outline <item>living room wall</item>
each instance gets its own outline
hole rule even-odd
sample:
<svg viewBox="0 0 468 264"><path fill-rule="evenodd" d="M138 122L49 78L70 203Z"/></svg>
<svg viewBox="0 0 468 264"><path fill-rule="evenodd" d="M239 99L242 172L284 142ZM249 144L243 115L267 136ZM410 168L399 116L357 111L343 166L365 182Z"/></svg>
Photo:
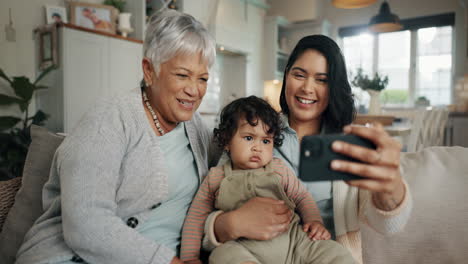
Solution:
<svg viewBox="0 0 468 264"><path fill-rule="evenodd" d="M38 74L37 69L36 48L35 41L33 37L33 30L38 26L45 24L46 19L44 5L65 6L65 0L0 0L0 68L4 70L9 76L26 76L32 80L34 80ZM4 25L9 24L9 8L11 8L13 24L16 31L16 42L7 42L5 36ZM0 111L2 115L17 115L19 110L15 107L0 107ZM0 92L10 91L4 82L0 79ZM30 107L32 112L36 108L34 99ZM99 3L103 1L97 0L86 0L86 2ZM54 78L54 73L50 74L49 78Z"/></svg>

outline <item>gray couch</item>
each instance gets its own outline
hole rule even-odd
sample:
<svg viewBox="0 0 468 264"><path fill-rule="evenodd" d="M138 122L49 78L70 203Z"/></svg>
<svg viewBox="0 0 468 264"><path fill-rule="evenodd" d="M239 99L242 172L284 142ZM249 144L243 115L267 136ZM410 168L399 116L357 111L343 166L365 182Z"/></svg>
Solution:
<svg viewBox="0 0 468 264"><path fill-rule="evenodd" d="M417 153L403 153L401 160L402 174L408 182L413 195L414 207L411 219L403 232L389 237L382 236L366 226L362 227L363 250L364 263L468 263L468 226L468 203L464 200L468 191L468 148L454 147L433 147ZM49 132L45 129L40 127L32 127L32 143L28 153L22 181L17 180L4 184L17 185L21 183L21 187L17 193L14 203L9 212L0 235L0 263L5 264L13 263L17 251L25 234L42 211L41 200L41 190L48 177L50 166L55 150L62 141L63 137ZM18 186L9 186L8 190L15 192ZM15 197L13 194L2 197ZM12 204L13 201L0 204Z"/></svg>

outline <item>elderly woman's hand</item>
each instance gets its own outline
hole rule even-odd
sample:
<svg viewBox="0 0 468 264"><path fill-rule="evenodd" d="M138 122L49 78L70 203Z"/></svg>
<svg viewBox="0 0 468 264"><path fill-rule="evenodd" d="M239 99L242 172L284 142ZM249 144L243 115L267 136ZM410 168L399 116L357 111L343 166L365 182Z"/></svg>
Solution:
<svg viewBox="0 0 468 264"><path fill-rule="evenodd" d="M357 135L373 142L376 146L376 150L372 150L340 141L337 141L332 144L332 149L336 152L352 157L366 163L359 163L340 160L336 160L332 162L331 166L334 170L346 172L359 175L366 179L347 181L349 185L361 188L366 189L372 192L372 198L376 207L382 210L389 211L394 209L403 201L405 193L405 188L400 173L399 168L401 144L386 133L381 124L374 124L370 127L356 126L346 126L343 132Z"/></svg>
<svg viewBox="0 0 468 264"><path fill-rule="evenodd" d="M221 214L216 218L215 225L215 231L218 241L223 242L233 240L242 237L258 240L269 240L287 231L292 217L292 211L286 206L284 202L276 199L261 197L256 197L251 199L242 206L236 210Z"/></svg>

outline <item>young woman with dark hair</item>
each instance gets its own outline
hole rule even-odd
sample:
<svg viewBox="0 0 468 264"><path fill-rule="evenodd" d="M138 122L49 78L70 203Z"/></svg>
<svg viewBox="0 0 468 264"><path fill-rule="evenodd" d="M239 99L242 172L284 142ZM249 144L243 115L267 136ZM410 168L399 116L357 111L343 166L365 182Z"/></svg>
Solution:
<svg viewBox="0 0 468 264"><path fill-rule="evenodd" d="M331 164L332 169L362 176L363 180L304 183L313 196L320 210L326 228L331 232L334 239L350 250L355 259L362 264L362 254L360 225L365 223L381 233L388 234L400 231L408 221L412 206L412 202L408 186L402 178L399 169L401 145L386 133L381 125L375 124L365 127L351 126L355 114L354 103L346 72L345 61L337 44L330 38L320 35L303 37L293 50L286 67L280 99L285 127L282 147L275 147L274 154L285 161L297 174L299 162L299 150L300 142L304 136L342 132L354 134L372 141L377 146L376 151L341 142L334 142L332 146L333 150L363 162L359 163L335 160ZM212 214L207 221L207 236L205 248L219 245L224 242L244 237L251 239L268 240L281 234L288 229L291 214L280 201L256 198L252 198L239 209L225 213L220 211Z"/></svg>
<svg viewBox="0 0 468 264"><path fill-rule="evenodd" d="M290 111L286 97L286 85L291 74L297 79L305 78L305 70L297 66L293 67L295 63L304 53L314 51L319 53L327 60L327 74L318 75L320 81L327 84L328 88L328 105L321 116L321 126L325 133L334 133L341 132L344 126L350 124L354 119L356 112L354 105L354 101L350 85L347 78L347 73L343 56L337 44L331 39L322 35L313 35L302 38L292 52L288 60L284 74L283 84L280 96L280 104L283 114L288 116Z"/></svg>

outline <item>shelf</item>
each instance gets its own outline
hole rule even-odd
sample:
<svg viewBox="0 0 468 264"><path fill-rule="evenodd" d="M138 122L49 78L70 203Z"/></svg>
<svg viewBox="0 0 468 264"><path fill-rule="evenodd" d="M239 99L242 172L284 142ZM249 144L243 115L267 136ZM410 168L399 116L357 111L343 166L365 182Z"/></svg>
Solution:
<svg viewBox="0 0 468 264"><path fill-rule="evenodd" d="M68 23L63 23L62 25L67 28L69 28L87 32L95 34L109 37L119 39L136 43L143 44L143 42L142 40L126 37L119 35L106 32L92 29L79 26Z"/></svg>

